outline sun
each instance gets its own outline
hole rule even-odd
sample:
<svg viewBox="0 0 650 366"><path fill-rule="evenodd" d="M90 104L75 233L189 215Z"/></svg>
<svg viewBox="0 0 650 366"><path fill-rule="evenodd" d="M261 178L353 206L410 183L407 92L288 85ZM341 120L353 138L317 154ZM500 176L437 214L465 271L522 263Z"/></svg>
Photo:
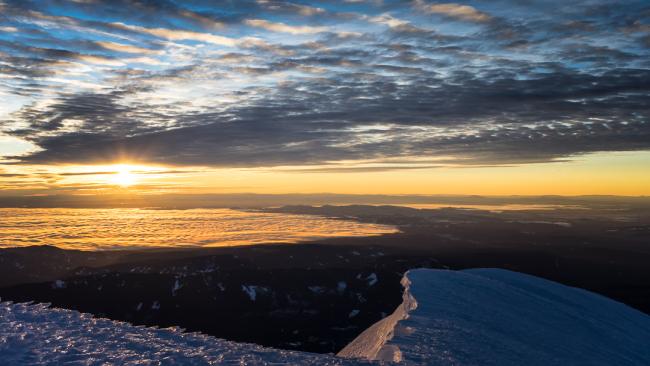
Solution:
<svg viewBox="0 0 650 366"><path fill-rule="evenodd" d="M137 183L138 179L137 174L131 173L131 167L124 165L117 165L115 174L110 178L113 183L123 187L128 187L133 185Z"/></svg>

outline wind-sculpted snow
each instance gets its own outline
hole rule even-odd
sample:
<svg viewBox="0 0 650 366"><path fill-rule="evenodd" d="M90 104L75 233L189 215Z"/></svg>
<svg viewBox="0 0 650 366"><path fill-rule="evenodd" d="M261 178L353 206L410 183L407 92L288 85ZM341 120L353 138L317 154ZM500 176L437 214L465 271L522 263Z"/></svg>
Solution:
<svg viewBox="0 0 650 366"><path fill-rule="evenodd" d="M650 317L625 305L593 293L531 276L499 269L479 269L455 271L419 269L408 271L403 280L405 288L404 301L393 314L372 326L340 352L340 356L400 361L404 364L427 365L650 365Z"/></svg>
<svg viewBox="0 0 650 366"><path fill-rule="evenodd" d="M178 328L162 329L146 328L94 317L74 311L50 308L46 305L15 304L4 302L0 304L0 365L184 365L357 365L369 363L359 360L351 360L316 354L271 349L249 344L231 342L196 333L184 333Z"/></svg>
<svg viewBox="0 0 650 366"><path fill-rule="evenodd" d="M523 274L498 269L480 269L461 271L419 269L410 271L403 277L404 301L394 313L369 328L338 354L346 358L265 348L254 345L231 342L196 333L184 333L179 329L157 329L134 326L68 310L50 308L46 305L0 303L0 365L281 365L344 365L375 364L392 360L404 365L628 365L650 365L650 317L625 305L592 293Z"/></svg>

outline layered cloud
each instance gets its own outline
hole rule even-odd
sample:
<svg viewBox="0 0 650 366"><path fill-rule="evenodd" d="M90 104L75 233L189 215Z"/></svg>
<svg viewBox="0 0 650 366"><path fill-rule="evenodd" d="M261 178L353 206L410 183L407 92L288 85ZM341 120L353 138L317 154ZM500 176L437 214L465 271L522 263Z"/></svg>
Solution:
<svg viewBox="0 0 650 366"><path fill-rule="evenodd" d="M459 165L486 165L556 161L595 151L650 150L650 51L648 47L650 7L644 1L629 1L623 5L597 1L523 3L510 1L448 3L427 1L331 2L240 1L218 6L206 1L182 5L172 2L97 2L3 2L0 17L0 95L9 95L16 101L0 115L0 135L11 136L37 147L22 155L4 156L10 163L106 163L124 160L166 164L229 167L306 165L358 160L377 161L399 158L405 165L391 164L390 169L412 169L408 162L424 158ZM334 165L336 171L348 171L346 166Z"/></svg>

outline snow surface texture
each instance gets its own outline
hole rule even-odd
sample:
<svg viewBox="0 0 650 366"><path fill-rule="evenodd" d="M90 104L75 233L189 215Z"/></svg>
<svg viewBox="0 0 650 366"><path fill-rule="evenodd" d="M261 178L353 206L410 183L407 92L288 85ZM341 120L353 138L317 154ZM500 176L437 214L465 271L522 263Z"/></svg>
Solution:
<svg viewBox="0 0 650 366"><path fill-rule="evenodd" d="M270 349L255 345L231 342L196 333L184 333L178 328L160 329L133 326L126 323L97 318L74 311L50 308L45 304L34 305L2 302L0 306L0 366L35 365L357 365L370 363L360 360L352 360L323 355Z"/></svg>
<svg viewBox="0 0 650 366"><path fill-rule="evenodd" d="M372 364L370 360L395 361L408 365L650 365L650 317L624 305L593 293L510 271L491 269L456 271L418 269L410 271L404 276L404 301L393 314L372 326L346 347L339 355L358 359L340 358L324 355L270 349L255 345L231 342L196 333L184 333L178 328L165 329L147 328L99 318L73 311L51 308L46 305L0 303L0 365L294 365L347 365Z"/></svg>
<svg viewBox="0 0 650 366"><path fill-rule="evenodd" d="M456 271L419 269L408 271L403 280L405 290L403 302L393 314L369 328L340 352L339 356L396 361L411 365L650 365L650 317L625 305L596 294L527 275L499 269L479 269Z"/></svg>

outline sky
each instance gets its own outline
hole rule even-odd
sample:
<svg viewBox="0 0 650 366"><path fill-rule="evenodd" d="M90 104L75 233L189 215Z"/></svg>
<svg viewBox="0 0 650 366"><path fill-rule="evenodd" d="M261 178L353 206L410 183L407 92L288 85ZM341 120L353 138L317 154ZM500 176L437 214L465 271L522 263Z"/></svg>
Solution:
<svg viewBox="0 0 650 366"><path fill-rule="evenodd" d="M643 1L578 0L574 1L491 0L454 2L371 0L254 1L0 0L0 195L104 194L108 192L159 193L316 193L421 194L565 194L650 195L650 3Z"/></svg>

